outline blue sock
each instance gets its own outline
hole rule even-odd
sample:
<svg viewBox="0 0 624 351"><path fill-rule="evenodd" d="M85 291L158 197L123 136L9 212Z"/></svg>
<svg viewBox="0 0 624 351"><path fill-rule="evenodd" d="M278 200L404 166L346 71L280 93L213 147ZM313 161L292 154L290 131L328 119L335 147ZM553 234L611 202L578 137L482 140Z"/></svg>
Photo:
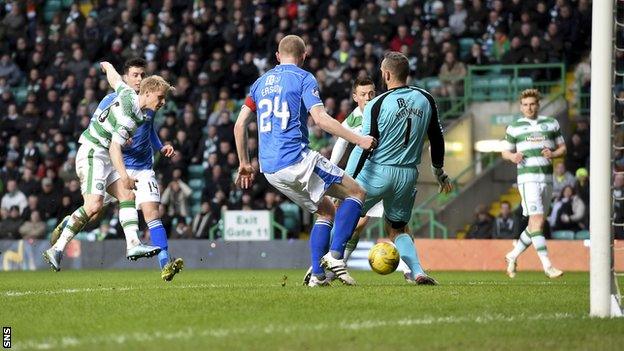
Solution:
<svg viewBox="0 0 624 351"><path fill-rule="evenodd" d="M310 238L310 245L312 269L312 273L317 276L321 276L324 275L324 271L320 264L321 257L327 253L330 240L330 233L332 229L333 223L327 220L319 219L315 223L311 231Z"/></svg>
<svg viewBox="0 0 624 351"><path fill-rule="evenodd" d="M167 236L165 230L160 219L156 219L147 223L150 233L151 240L154 245L160 247L161 251L158 255L159 262L161 270L169 261L168 246Z"/></svg>
<svg viewBox="0 0 624 351"><path fill-rule="evenodd" d="M420 264L418 256L413 240L411 236L405 233L404 233L397 236L394 240L395 245L399 252L401 259L407 264L410 269L412 273L412 279L418 274L425 274Z"/></svg>
<svg viewBox="0 0 624 351"><path fill-rule="evenodd" d="M350 239L360 217L363 204L358 198L347 197L337 209L335 219L335 231L331 241L330 251L334 259L342 259L347 241Z"/></svg>

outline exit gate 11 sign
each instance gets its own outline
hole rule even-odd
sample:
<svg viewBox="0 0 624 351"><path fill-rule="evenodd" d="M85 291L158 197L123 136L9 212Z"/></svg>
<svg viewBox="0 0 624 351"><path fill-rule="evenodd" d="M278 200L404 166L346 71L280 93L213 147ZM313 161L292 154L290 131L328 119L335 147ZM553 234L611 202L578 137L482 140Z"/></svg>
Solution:
<svg viewBox="0 0 624 351"><path fill-rule="evenodd" d="M229 210L224 212L223 222L224 226L224 240L229 241L266 241L273 239L272 216L270 211L263 210L255 211L247 211Z"/></svg>

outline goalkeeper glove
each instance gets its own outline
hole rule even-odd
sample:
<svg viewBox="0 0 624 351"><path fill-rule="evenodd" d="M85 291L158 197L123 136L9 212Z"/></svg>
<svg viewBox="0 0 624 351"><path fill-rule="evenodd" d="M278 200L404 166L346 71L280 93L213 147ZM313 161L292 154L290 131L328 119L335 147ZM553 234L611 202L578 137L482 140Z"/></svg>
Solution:
<svg viewBox="0 0 624 351"><path fill-rule="evenodd" d="M450 193L453 188L452 184L451 184L449 176L445 173L443 169L432 166L432 171L437 180L437 181L439 185L439 192L442 193L442 192L446 194Z"/></svg>

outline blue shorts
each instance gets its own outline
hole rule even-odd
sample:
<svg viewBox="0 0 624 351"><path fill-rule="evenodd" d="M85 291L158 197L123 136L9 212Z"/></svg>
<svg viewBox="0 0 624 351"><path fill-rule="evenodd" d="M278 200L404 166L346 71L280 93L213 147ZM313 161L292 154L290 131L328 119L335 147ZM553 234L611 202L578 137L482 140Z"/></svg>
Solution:
<svg viewBox="0 0 624 351"><path fill-rule="evenodd" d="M367 161L355 180L367 191L367 196L363 208L363 213L365 213L379 201L383 201L384 213L384 217L392 223L402 223L406 224L409 222L417 191L416 186L419 174L417 168L380 165Z"/></svg>

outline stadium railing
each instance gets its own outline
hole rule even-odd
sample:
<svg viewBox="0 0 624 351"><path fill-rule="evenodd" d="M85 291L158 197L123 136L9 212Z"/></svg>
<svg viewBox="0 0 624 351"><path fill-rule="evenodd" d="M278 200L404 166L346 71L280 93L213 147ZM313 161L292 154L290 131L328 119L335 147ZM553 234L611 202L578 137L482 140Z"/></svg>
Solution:
<svg viewBox="0 0 624 351"><path fill-rule="evenodd" d="M514 101L522 90L529 88L537 88L545 97L554 93L561 93L565 91L565 72L566 68L564 63L550 63L544 64L498 65L488 65L480 66L468 65L467 74L464 78L457 78L454 82L461 82L463 87L455 97L448 97L436 96L436 93L443 84L438 77L429 77L417 80L412 83L433 93L436 97L441 121L461 117L472 102L499 101Z"/></svg>

